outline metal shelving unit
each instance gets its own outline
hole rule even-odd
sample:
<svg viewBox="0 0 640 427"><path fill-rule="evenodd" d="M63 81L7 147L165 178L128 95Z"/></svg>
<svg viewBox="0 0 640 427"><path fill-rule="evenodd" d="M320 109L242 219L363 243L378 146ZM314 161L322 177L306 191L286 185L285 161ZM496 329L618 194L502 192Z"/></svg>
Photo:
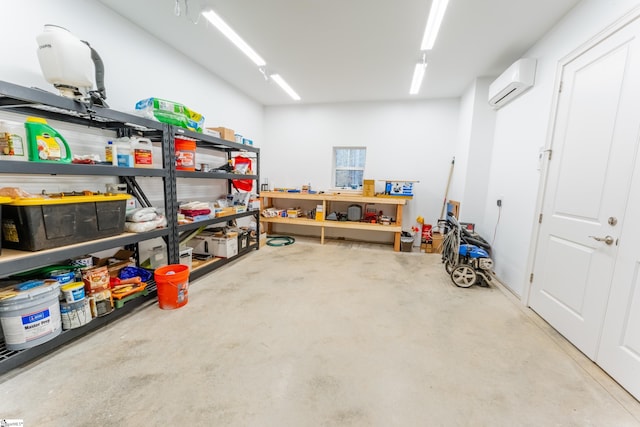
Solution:
<svg viewBox="0 0 640 427"><path fill-rule="evenodd" d="M206 172L175 170L175 178L221 180L226 181L228 194L232 191L232 180L254 180L257 188L259 181L260 162L259 157L259 148L221 139L213 136L194 132L180 128L172 127L173 135L186 137L196 140L196 150L207 150L224 153L229 161L234 153L247 153L256 160L255 165L255 174L241 174L221 172ZM257 231L255 236L259 236L260 213L258 209L245 212L177 226L178 233L185 233L203 227L215 225L229 224L237 219L251 216L255 218ZM207 263L193 270L190 275L191 281L241 257L251 250L260 248L257 237L255 244L251 244L248 250L230 258L218 259L214 262Z"/></svg>
<svg viewBox="0 0 640 427"><path fill-rule="evenodd" d="M175 170L175 135L182 135L197 140L197 147L225 152L229 159L232 152L242 151L253 152L258 157L259 149L186 130L144 118L98 106L85 104L38 89L24 87L0 80L0 110L25 115L32 115L88 127L114 131L120 128L130 128L140 135L162 145L162 169L148 169L126 168L104 165L93 165L0 161L0 174L115 176L127 185L128 190L144 205L148 200L136 182L136 177L155 177L163 180L165 213L169 221L168 227L143 233L129 233L37 252L29 252L5 249L0 254L0 277L5 277L15 273L48 265L88 253L124 246L136 249L139 242L160 237L166 241L169 263L177 263L179 259L179 239L180 233L206 226L223 223L247 216L255 216L259 225L259 211L252 211L180 226L174 222L178 211L176 178L202 178L227 180L229 190L233 179L254 179L259 183L259 175L215 174L195 173ZM148 295L133 299L106 316L96 318L82 327L63 332L57 337L47 342L25 350L8 351L0 338L0 375L37 358L77 338L128 314L139 307L154 303L156 295L155 283L150 282ZM220 260L191 274L192 280L235 260L249 252L245 251L234 258ZM249 248L258 249L257 242Z"/></svg>

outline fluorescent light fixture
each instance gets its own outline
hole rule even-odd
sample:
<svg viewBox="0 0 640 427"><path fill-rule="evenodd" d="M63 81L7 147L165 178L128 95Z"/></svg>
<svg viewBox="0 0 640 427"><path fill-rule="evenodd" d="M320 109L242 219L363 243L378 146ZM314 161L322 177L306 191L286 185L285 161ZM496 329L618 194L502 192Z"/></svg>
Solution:
<svg viewBox="0 0 640 427"><path fill-rule="evenodd" d="M221 32L259 67L265 66L266 64L265 60L257 53L225 22L212 10L202 11L203 16Z"/></svg>
<svg viewBox="0 0 640 427"><path fill-rule="evenodd" d="M416 64L415 68L410 89L410 95L415 95L419 93L420 89L424 76L427 65L426 63L421 62Z"/></svg>
<svg viewBox="0 0 640 427"><path fill-rule="evenodd" d="M270 77L272 79L294 100L298 101L301 99L299 95L289 86L279 74L271 74Z"/></svg>
<svg viewBox="0 0 640 427"><path fill-rule="evenodd" d="M449 0L433 0L431 6L429 15L422 41L421 50L431 50L433 47L441 25Z"/></svg>

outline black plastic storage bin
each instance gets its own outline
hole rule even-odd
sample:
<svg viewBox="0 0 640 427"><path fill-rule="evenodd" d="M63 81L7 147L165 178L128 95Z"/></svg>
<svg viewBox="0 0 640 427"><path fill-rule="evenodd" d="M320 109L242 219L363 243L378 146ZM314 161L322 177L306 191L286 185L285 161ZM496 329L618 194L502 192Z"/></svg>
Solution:
<svg viewBox="0 0 640 427"><path fill-rule="evenodd" d="M248 230L240 229L238 231L238 254L246 252L250 249L250 233Z"/></svg>
<svg viewBox="0 0 640 427"><path fill-rule="evenodd" d="M2 196L0 196L0 226L2 223L2 205L8 203L12 202L14 200L10 197ZM0 238L0 255L2 251L2 238ZM0 227L0 237L2 234L2 227ZM2 337L2 332L0 329L0 337Z"/></svg>
<svg viewBox="0 0 640 427"><path fill-rule="evenodd" d="M78 243L119 234L124 231L126 200L131 197L125 193L111 196L72 196L48 199L20 199L8 204L4 205L2 219L2 245L6 248L35 251Z"/></svg>

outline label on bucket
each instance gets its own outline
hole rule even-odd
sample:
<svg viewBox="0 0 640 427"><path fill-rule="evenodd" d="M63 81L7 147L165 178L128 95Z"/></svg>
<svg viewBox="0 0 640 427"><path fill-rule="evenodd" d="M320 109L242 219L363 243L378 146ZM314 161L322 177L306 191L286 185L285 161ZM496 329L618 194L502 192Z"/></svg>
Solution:
<svg viewBox="0 0 640 427"><path fill-rule="evenodd" d="M62 303L60 307L62 326L63 330L67 330L83 326L92 320L92 314L90 308L89 302L86 298L82 300L74 303Z"/></svg>
<svg viewBox="0 0 640 427"><path fill-rule="evenodd" d="M2 318L1 321L6 344L22 344L42 337L52 333L59 329L61 322L59 308L57 302L43 310L19 316Z"/></svg>
<svg viewBox="0 0 640 427"><path fill-rule="evenodd" d="M176 151L176 160L178 169L183 168L195 168L195 153L192 151L186 151L182 150L180 151Z"/></svg>

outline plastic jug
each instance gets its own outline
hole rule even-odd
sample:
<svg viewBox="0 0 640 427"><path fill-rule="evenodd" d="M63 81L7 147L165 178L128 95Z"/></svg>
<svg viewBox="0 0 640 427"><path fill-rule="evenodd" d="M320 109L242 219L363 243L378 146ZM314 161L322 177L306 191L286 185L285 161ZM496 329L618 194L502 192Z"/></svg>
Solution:
<svg viewBox="0 0 640 427"><path fill-rule="evenodd" d="M134 162L131 140L130 136L131 132L130 129L125 128L117 129L116 152L116 158L117 166L122 167L134 167Z"/></svg>
<svg viewBox="0 0 640 427"><path fill-rule="evenodd" d="M25 157L23 140L25 139L24 132L20 131L17 127L4 122L0 121L0 160L27 160L27 155ZM19 131L22 135L18 134Z"/></svg>
<svg viewBox="0 0 640 427"><path fill-rule="evenodd" d="M119 165L118 164L117 155L117 147L110 139L105 147L105 162L110 163L115 166Z"/></svg>
<svg viewBox="0 0 640 427"><path fill-rule="evenodd" d="M153 146L151 140L147 138L132 138L131 146L134 162L134 167L139 168L153 168Z"/></svg>
<svg viewBox="0 0 640 427"><path fill-rule="evenodd" d="M28 149L30 161L43 162L53 162L70 163L72 159L71 151L66 141L61 134L49 125L45 119L37 117L28 117L25 123Z"/></svg>

